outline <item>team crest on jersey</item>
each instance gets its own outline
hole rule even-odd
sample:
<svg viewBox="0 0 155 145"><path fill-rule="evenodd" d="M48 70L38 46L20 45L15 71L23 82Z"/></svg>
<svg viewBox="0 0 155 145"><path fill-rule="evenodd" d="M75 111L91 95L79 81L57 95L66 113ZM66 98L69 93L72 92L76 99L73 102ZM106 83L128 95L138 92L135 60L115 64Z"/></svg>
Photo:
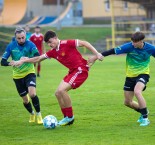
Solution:
<svg viewBox="0 0 155 145"><path fill-rule="evenodd" d="M64 56L65 56L65 52L62 52L61 55Z"/></svg>
<svg viewBox="0 0 155 145"><path fill-rule="evenodd" d="M34 38L34 42L35 41L38 39Z"/></svg>

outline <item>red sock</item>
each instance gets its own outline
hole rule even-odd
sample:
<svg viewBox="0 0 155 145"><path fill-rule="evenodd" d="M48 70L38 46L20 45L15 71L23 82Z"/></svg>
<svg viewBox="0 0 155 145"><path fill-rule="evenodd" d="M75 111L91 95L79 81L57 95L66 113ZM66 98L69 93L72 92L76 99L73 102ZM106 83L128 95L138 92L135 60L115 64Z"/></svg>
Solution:
<svg viewBox="0 0 155 145"><path fill-rule="evenodd" d="M74 117L73 116L73 111L72 107L67 107L69 108L65 108L66 113L66 117L67 116L70 118Z"/></svg>
<svg viewBox="0 0 155 145"><path fill-rule="evenodd" d="M39 74L41 69L41 65L39 63L37 69L38 74Z"/></svg>
<svg viewBox="0 0 155 145"><path fill-rule="evenodd" d="M66 108L61 108L62 114L63 112L64 117L66 117Z"/></svg>

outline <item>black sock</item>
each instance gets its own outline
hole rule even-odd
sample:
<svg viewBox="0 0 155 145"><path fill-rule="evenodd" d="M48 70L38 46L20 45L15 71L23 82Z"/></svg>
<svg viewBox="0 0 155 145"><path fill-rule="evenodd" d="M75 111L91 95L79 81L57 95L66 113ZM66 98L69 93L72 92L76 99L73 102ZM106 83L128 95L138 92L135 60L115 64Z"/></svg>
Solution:
<svg viewBox="0 0 155 145"><path fill-rule="evenodd" d="M147 118L148 116L147 112L148 114L147 109L148 108L143 108L139 110L141 111L141 113L143 117L143 118Z"/></svg>
<svg viewBox="0 0 155 145"><path fill-rule="evenodd" d="M27 104L23 103L24 106L30 114L31 113L33 112L32 107L30 102Z"/></svg>
<svg viewBox="0 0 155 145"><path fill-rule="evenodd" d="M133 109L136 111L140 113L141 113L141 110L139 109Z"/></svg>
<svg viewBox="0 0 155 145"><path fill-rule="evenodd" d="M32 98L32 102L34 107L36 111L36 112L40 112L40 105L38 96L36 94L36 96Z"/></svg>

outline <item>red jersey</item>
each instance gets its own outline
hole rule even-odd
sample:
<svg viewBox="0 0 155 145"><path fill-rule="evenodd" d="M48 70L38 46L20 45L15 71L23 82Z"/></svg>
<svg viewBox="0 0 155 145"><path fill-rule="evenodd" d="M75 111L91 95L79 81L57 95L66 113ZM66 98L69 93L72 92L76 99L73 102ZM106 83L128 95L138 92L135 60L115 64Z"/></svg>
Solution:
<svg viewBox="0 0 155 145"><path fill-rule="evenodd" d="M43 40L44 38L42 34L39 34L33 33L30 38L30 42L31 40L36 46L40 54L41 55L43 51Z"/></svg>
<svg viewBox="0 0 155 145"><path fill-rule="evenodd" d="M80 66L82 67L83 66L88 69L87 61L83 58L82 59L82 55L79 52L76 47L78 46L78 40L61 40L59 43L59 44L58 48L56 48L49 50L46 54L45 52L45 57L48 58L52 58L56 59L62 64L65 66L71 71L74 69L79 67Z"/></svg>

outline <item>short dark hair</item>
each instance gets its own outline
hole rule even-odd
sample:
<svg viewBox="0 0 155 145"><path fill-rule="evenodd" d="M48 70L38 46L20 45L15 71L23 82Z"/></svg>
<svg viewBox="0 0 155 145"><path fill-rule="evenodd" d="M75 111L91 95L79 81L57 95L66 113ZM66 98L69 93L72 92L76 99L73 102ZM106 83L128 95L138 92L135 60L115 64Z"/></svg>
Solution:
<svg viewBox="0 0 155 145"><path fill-rule="evenodd" d="M15 37L17 33L21 33L22 32L26 33L24 29L21 27L17 27L15 30L14 35L15 33Z"/></svg>
<svg viewBox="0 0 155 145"><path fill-rule="evenodd" d="M131 39L133 42L137 42L143 40L145 37L144 33L143 33L139 31L140 32L134 32L136 33L132 34Z"/></svg>
<svg viewBox="0 0 155 145"><path fill-rule="evenodd" d="M48 42L50 38L53 38L57 36L55 32L50 30L46 32L44 36L44 41L47 42Z"/></svg>
<svg viewBox="0 0 155 145"><path fill-rule="evenodd" d="M40 26L37 25L35 28L39 28L40 30Z"/></svg>

